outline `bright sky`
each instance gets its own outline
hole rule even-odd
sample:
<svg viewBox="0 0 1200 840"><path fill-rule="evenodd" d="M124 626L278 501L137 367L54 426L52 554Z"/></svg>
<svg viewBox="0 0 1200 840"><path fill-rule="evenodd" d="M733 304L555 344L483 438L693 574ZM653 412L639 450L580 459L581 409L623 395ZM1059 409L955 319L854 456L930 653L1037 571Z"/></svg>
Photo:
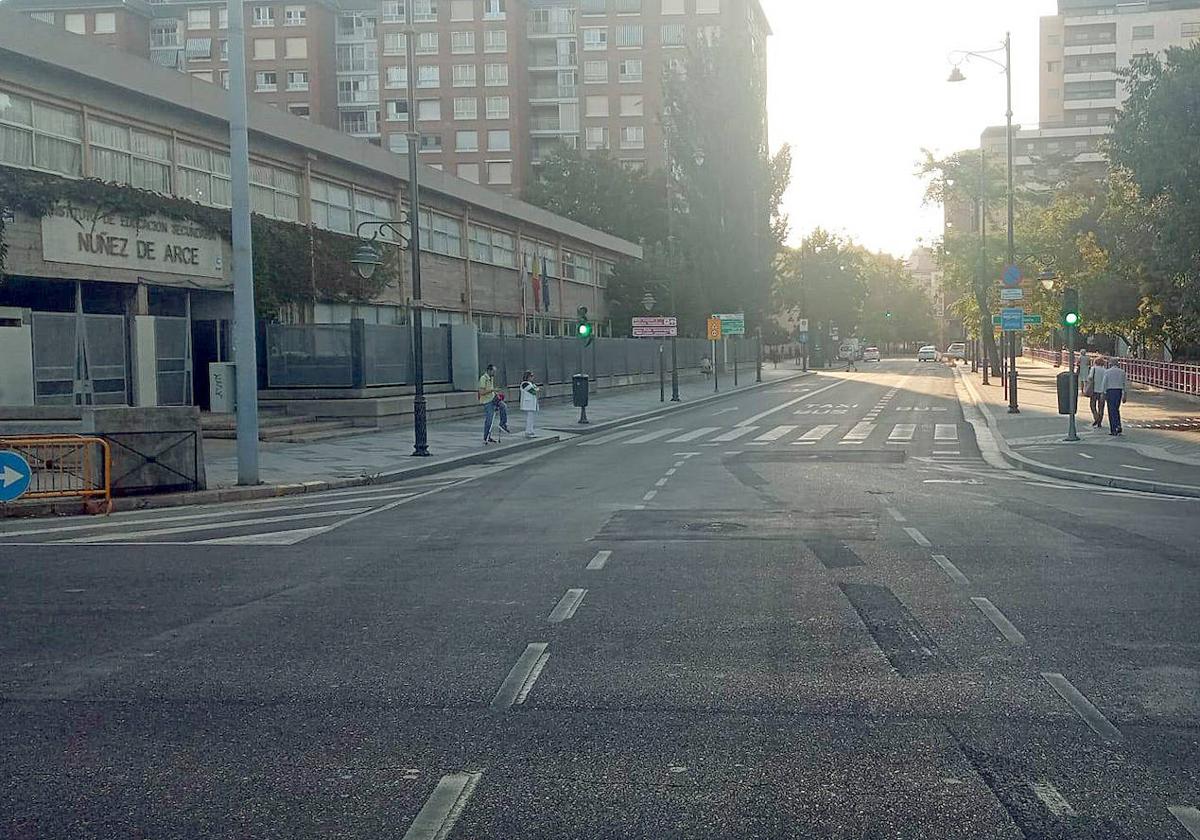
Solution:
<svg viewBox="0 0 1200 840"><path fill-rule="evenodd" d="M922 207L923 183L914 174L924 146L942 154L977 146L984 127L1003 124L1005 107L1004 77L1000 69L978 59L962 66L968 81L949 85L948 53L957 49L981 51L1002 45L1005 31L1012 30L1014 74L1014 122L1033 126L1038 120L1038 36L1040 16L1056 13L1056 0L858 0L760 0L775 33L770 41L769 118L772 150L790 142L794 157L793 180L785 201L794 244L817 225L848 235L870 248L906 256L922 237L929 243L941 233L940 209Z"/></svg>

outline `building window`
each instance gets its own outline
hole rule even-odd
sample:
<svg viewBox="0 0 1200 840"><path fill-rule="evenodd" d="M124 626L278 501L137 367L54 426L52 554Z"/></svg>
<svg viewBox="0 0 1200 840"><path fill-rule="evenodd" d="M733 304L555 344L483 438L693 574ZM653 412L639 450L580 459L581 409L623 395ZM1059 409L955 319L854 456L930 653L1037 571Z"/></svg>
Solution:
<svg viewBox="0 0 1200 840"><path fill-rule="evenodd" d="M426 99L417 101L417 114L418 120L425 121L440 121L442 117L441 114L441 101L438 99Z"/></svg>
<svg viewBox="0 0 1200 840"><path fill-rule="evenodd" d="M642 0L616 0L616 12L619 14L642 13Z"/></svg>
<svg viewBox="0 0 1200 840"><path fill-rule="evenodd" d="M424 32L418 33L418 39L416 51L417 54L437 54L439 50L439 32Z"/></svg>
<svg viewBox="0 0 1200 840"><path fill-rule="evenodd" d="M669 24L663 24L661 28L661 41L663 46L683 46L686 42L686 26L681 23L671 23Z"/></svg>
<svg viewBox="0 0 1200 840"><path fill-rule="evenodd" d="M661 0L661 13L664 15L680 15L685 14L685 0Z"/></svg>
<svg viewBox="0 0 1200 840"><path fill-rule="evenodd" d="M308 71L287 71L287 90L292 91L307 91L309 88L309 75Z"/></svg>
<svg viewBox="0 0 1200 840"><path fill-rule="evenodd" d="M464 257L462 223L459 219L431 210L420 210L420 225L421 245L423 250L455 257Z"/></svg>
<svg viewBox="0 0 1200 840"><path fill-rule="evenodd" d="M64 15L64 26L67 32L83 35L86 34L86 14L68 13Z"/></svg>
<svg viewBox="0 0 1200 840"><path fill-rule="evenodd" d="M179 21L172 20L170 21L156 22L150 25L151 48L180 48L181 40L178 29Z"/></svg>
<svg viewBox="0 0 1200 840"><path fill-rule="evenodd" d="M477 67L473 64L457 64L452 67L452 85L455 87L475 87L477 84Z"/></svg>
<svg viewBox="0 0 1200 840"><path fill-rule="evenodd" d="M451 0L451 21L473 21L475 0Z"/></svg>
<svg viewBox="0 0 1200 840"><path fill-rule="evenodd" d="M480 167L478 163L461 163L457 165L456 173L459 178L470 182L478 184L480 176Z"/></svg>
<svg viewBox="0 0 1200 840"><path fill-rule="evenodd" d="M406 99L395 99L386 101L386 121L403 121L407 122L409 118L408 103Z"/></svg>
<svg viewBox="0 0 1200 840"><path fill-rule="evenodd" d="M515 240L513 236L501 231L476 225L469 225L470 252L471 260L509 268L516 268Z"/></svg>
<svg viewBox="0 0 1200 840"><path fill-rule="evenodd" d="M307 59L307 39L302 37L300 38L285 38L285 59Z"/></svg>
<svg viewBox="0 0 1200 840"><path fill-rule="evenodd" d="M609 78L609 66L607 61L584 61L584 84L600 84L607 83Z"/></svg>
<svg viewBox="0 0 1200 840"><path fill-rule="evenodd" d="M219 207L229 207L231 203L230 161L227 154L183 142L177 142L176 147L179 196L203 205Z"/></svg>
<svg viewBox="0 0 1200 840"><path fill-rule="evenodd" d="M339 105L351 105L374 104L379 101L378 86L378 77L374 75L367 75L337 79L337 101Z"/></svg>
<svg viewBox="0 0 1200 840"><path fill-rule="evenodd" d="M493 119L510 119L510 100L508 96L489 96L486 100L486 118L490 120Z"/></svg>
<svg viewBox="0 0 1200 840"><path fill-rule="evenodd" d="M507 30L486 30L485 33L484 51L488 53L502 53L507 51Z"/></svg>
<svg viewBox="0 0 1200 840"><path fill-rule="evenodd" d="M116 22L115 13L97 13L94 17L94 34L112 34L116 33Z"/></svg>
<svg viewBox="0 0 1200 840"><path fill-rule="evenodd" d="M92 118L88 122L90 177L113 183L122 184L166 195L171 195L170 139L164 136L153 134Z"/></svg>
<svg viewBox="0 0 1200 840"><path fill-rule="evenodd" d="M610 113L609 97L605 96L587 96L585 102L585 116L590 117L608 117Z"/></svg>
<svg viewBox="0 0 1200 840"><path fill-rule="evenodd" d="M1143 26L1136 26L1132 27L1132 40L1136 41L1143 40L1153 40L1155 36L1155 25L1145 25Z"/></svg>
<svg viewBox="0 0 1200 840"><path fill-rule="evenodd" d="M383 34L383 51L384 55L394 56L405 54L406 48L406 37L404 33L389 33Z"/></svg>
<svg viewBox="0 0 1200 840"><path fill-rule="evenodd" d="M314 226L331 231L343 233L352 233L351 215L351 194L348 188L317 178L311 178L311 221Z"/></svg>
<svg viewBox="0 0 1200 840"><path fill-rule="evenodd" d="M607 127L597 126L585 127L585 146L587 150L592 151L609 148L609 131Z"/></svg>
<svg viewBox="0 0 1200 840"><path fill-rule="evenodd" d="M644 99L642 95L624 95L620 97L620 116L644 116Z"/></svg>
<svg viewBox="0 0 1200 840"><path fill-rule="evenodd" d="M621 149L641 149L645 147L644 127L640 126L626 126L621 128Z"/></svg>
<svg viewBox="0 0 1200 840"><path fill-rule="evenodd" d="M475 33L471 31L457 31L451 33L451 52L455 54L473 54L475 51Z"/></svg>
<svg viewBox="0 0 1200 840"><path fill-rule="evenodd" d="M506 18L506 0L484 0L484 20L502 20Z"/></svg>
<svg viewBox="0 0 1200 840"><path fill-rule="evenodd" d="M504 129L498 130L488 130L488 151L511 151L511 134L509 130Z"/></svg>
<svg viewBox="0 0 1200 840"><path fill-rule="evenodd" d="M198 29L211 29L211 11L206 8L204 9L189 9L187 12L187 27L189 30Z"/></svg>
<svg viewBox="0 0 1200 840"><path fill-rule="evenodd" d="M407 87L407 68L403 66L389 66L386 71L386 87L394 89Z"/></svg>
<svg viewBox="0 0 1200 840"><path fill-rule="evenodd" d="M583 15L602 15L607 13L607 0L583 0L581 10Z"/></svg>
<svg viewBox="0 0 1200 840"><path fill-rule="evenodd" d="M436 22L438 18L438 0L411 0L413 3L413 12L414 22Z"/></svg>
<svg viewBox="0 0 1200 840"><path fill-rule="evenodd" d="M255 90L259 92L271 92L277 90L277 74L273 71L260 71L255 73Z"/></svg>
<svg viewBox="0 0 1200 840"><path fill-rule="evenodd" d="M582 29L583 41L583 47L584 51L605 50L608 48L608 31L607 27L586 27Z"/></svg>
<svg viewBox="0 0 1200 840"><path fill-rule="evenodd" d="M196 38L187 38L185 44L185 57L189 62L202 61L210 61L212 50L212 39L208 37L198 37Z"/></svg>
<svg viewBox="0 0 1200 840"><path fill-rule="evenodd" d="M440 67L437 65L422 65L418 67L417 88L436 88L440 86Z"/></svg>
<svg viewBox="0 0 1200 840"><path fill-rule="evenodd" d="M419 152L424 153L437 153L443 150L442 136L439 134L422 134L420 138Z"/></svg>
<svg viewBox="0 0 1200 840"><path fill-rule="evenodd" d="M55 12L42 12L36 11L28 13L31 19L50 25L55 25Z"/></svg>
<svg viewBox="0 0 1200 840"><path fill-rule="evenodd" d="M250 195L252 212L284 221L297 221L299 217L299 176L295 173L272 166L252 162L250 166Z"/></svg>
<svg viewBox="0 0 1200 840"><path fill-rule="evenodd" d="M228 7L222 7L218 9L218 29L227 29L229 24L228 21Z"/></svg>
<svg viewBox="0 0 1200 840"><path fill-rule="evenodd" d="M509 69L507 64L485 64L485 86L507 86L509 82Z"/></svg>
<svg viewBox="0 0 1200 840"><path fill-rule="evenodd" d="M1186 39L1200 37L1200 22L1186 22L1181 24L1181 38ZM97 27L99 17L97 15Z"/></svg>
<svg viewBox="0 0 1200 840"><path fill-rule="evenodd" d="M587 285L592 285L592 261L590 257L568 251L563 251L563 267L562 272L563 278Z"/></svg>
<svg viewBox="0 0 1200 840"><path fill-rule="evenodd" d="M701 43L711 48L716 46L720 42L721 26L703 26L698 28L697 33L697 40Z"/></svg>
<svg viewBox="0 0 1200 840"><path fill-rule="evenodd" d="M382 7L382 21L386 23L405 23L405 9L404 0L384 0Z"/></svg>
<svg viewBox="0 0 1200 840"><path fill-rule="evenodd" d="M252 25L256 27L271 27L275 26L274 8L270 6L255 6L253 9Z"/></svg>
<svg viewBox="0 0 1200 840"><path fill-rule="evenodd" d="M478 99L474 97L459 97L454 99L453 106L455 120L474 120L478 119Z"/></svg>
<svg viewBox="0 0 1200 840"><path fill-rule="evenodd" d="M398 154L407 154L408 150L407 136L403 133L397 132L388 135L388 145L389 151Z"/></svg>
<svg viewBox="0 0 1200 840"><path fill-rule="evenodd" d="M455 152L474 152L479 150L479 143L478 132L473 130L461 130L456 132L455 147Z"/></svg>
<svg viewBox="0 0 1200 840"><path fill-rule="evenodd" d="M310 118L310 107L308 103L288 103L287 108L288 112L293 116L308 119Z"/></svg>
<svg viewBox="0 0 1200 840"><path fill-rule="evenodd" d="M696 14L720 14L720 0L696 0Z"/></svg>
<svg viewBox="0 0 1200 840"><path fill-rule="evenodd" d="M276 43L274 39L255 39L253 42L253 60L271 60L276 58Z"/></svg>
<svg viewBox="0 0 1200 840"><path fill-rule="evenodd" d="M643 79L643 62L639 59L627 59L621 61L619 65L619 78L621 82L641 82Z"/></svg>
<svg viewBox="0 0 1200 840"><path fill-rule="evenodd" d="M616 44L618 48L631 48L642 47L644 43L644 33L642 24L620 24L616 26Z"/></svg>
<svg viewBox="0 0 1200 840"><path fill-rule="evenodd" d="M306 25L306 6L285 6L285 17L284 26L302 26Z"/></svg>
<svg viewBox="0 0 1200 840"><path fill-rule="evenodd" d="M494 185L512 185L513 165L511 161L490 161L487 163L488 169L488 183Z"/></svg>
<svg viewBox="0 0 1200 840"><path fill-rule="evenodd" d="M390 200L363 192L356 189L353 194L354 214L353 220L355 227L365 222L381 222L395 219L394 203ZM385 228L379 231L382 238L390 239L394 236L391 231Z"/></svg>

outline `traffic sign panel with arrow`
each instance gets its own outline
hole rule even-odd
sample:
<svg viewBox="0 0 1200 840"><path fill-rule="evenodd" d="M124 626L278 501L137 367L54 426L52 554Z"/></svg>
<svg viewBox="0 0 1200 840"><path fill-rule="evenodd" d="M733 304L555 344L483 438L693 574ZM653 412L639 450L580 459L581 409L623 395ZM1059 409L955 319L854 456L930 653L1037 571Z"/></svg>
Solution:
<svg viewBox="0 0 1200 840"><path fill-rule="evenodd" d="M0 451L0 502L11 502L21 497L28 489L31 481L32 471L27 461L18 453L10 451Z"/></svg>

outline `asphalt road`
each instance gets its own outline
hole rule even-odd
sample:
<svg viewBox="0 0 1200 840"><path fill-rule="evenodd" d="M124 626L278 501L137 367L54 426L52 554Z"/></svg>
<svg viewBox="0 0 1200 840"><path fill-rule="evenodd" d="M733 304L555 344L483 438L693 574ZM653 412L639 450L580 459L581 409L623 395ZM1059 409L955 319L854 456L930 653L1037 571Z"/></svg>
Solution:
<svg viewBox="0 0 1200 840"><path fill-rule="evenodd" d="M612 432L418 481L273 502L119 515L104 521L0 522L0 836L7 838L831 838L1073 838L1169 840L1200 837L1200 502L1066 484L990 465L947 367L894 360L853 373L826 373Z"/></svg>

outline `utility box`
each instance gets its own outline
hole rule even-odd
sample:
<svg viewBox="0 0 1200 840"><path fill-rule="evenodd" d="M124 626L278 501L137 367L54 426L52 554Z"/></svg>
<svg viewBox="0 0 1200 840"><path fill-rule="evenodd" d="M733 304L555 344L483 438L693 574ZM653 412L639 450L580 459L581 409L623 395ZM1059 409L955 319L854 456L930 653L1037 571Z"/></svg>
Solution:
<svg viewBox="0 0 1200 840"><path fill-rule="evenodd" d="M210 412L227 414L235 412L236 407L236 367L234 363L226 362L210 362L208 368L209 382Z"/></svg>
<svg viewBox="0 0 1200 840"><path fill-rule="evenodd" d="M590 380L588 375L584 374L575 374L572 378L572 385L573 403L574 407L583 408L587 407L589 403L590 387Z"/></svg>
<svg viewBox="0 0 1200 840"><path fill-rule="evenodd" d="M1058 404L1058 413L1062 415L1070 415L1074 413L1073 408L1079 404L1073 398L1078 389L1078 375L1070 372L1060 372L1056 377Z"/></svg>

